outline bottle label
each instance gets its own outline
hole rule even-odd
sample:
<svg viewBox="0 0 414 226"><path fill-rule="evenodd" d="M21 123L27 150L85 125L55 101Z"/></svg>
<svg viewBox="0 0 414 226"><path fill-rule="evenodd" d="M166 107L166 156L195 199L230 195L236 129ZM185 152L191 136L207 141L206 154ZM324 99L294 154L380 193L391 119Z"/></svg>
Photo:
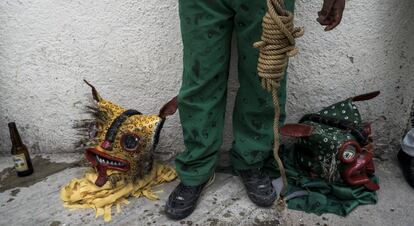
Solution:
<svg viewBox="0 0 414 226"><path fill-rule="evenodd" d="M19 155L14 155L12 156L15 164L14 166L16 170L16 171L20 172L24 172L24 171L28 170L28 167L26 159L24 154L17 154Z"/></svg>

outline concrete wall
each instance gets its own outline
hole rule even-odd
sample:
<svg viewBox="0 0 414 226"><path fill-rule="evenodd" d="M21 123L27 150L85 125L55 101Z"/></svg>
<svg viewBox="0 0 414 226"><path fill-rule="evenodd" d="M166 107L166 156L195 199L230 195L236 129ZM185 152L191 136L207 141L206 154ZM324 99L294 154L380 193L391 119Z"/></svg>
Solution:
<svg viewBox="0 0 414 226"><path fill-rule="evenodd" d="M181 81L182 58L177 1L134 1L130 0L120 1L111 0L93 1L65 0L1 0L0 5L0 153L8 153L10 146L7 122L16 121L26 144L30 147L32 152L56 153L73 152L78 138L72 124L77 120L87 117L83 112L83 107L89 102L90 90L81 80L85 78L97 86L103 96L128 108L135 108L146 113L155 113L167 100L178 92ZM296 6L296 24L306 28L306 35L299 40L300 55L291 61L289 70L288 121L296 122L302 114L312 112L341 99L368 91L382 90L380 98L360 105L366 120L374 122L377 142L381 156L396 146L407 124L414 95L413 83L414 59L414 2L409 0L398 1L386 0L347 1L346 11L341 25L334 31L325 33L315 20L322 1L298 0ZM165 125L159 150L165 152L175 152L183 150L182 137L178 118L176 114ZM237 86L233 59L232 81L229 90L229 112ZM227 123L224 149L231 143L231 128Z"/></svg>

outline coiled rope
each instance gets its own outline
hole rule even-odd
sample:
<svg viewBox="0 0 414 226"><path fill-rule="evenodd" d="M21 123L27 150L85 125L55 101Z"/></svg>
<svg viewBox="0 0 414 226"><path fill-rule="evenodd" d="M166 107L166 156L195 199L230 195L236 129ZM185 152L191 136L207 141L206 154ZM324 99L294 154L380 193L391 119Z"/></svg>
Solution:
<svg viewBox="0 0 414 226"><path fill-rule="evenodd" d="M287 179L284 167L279 155L279 147L280 143L279 138L279 128L280 110L278 94L280 83L283 80L289 57L295 56L298 52L298 50L295 46L295 38L301 37L304 33L304 28L295 28L293 22L293 13L286 10L283 0L267 0L268 11L263 18L262 26L263 30L261 38L263 40L254 43L254 47L260 50L257 69L263 88L270 92L271 92L275 109L274 126L274 157L278 165L283 182L283 186L278 203L283 202L283 196L286 192L287 188Z"/></svg>

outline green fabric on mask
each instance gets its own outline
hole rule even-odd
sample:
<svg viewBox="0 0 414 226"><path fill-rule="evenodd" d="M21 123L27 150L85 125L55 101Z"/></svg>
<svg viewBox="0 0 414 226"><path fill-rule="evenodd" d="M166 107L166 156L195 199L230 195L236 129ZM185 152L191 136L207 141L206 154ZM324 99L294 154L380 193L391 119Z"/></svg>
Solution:
<svg viewBox="0 0 414 226"><path fill-rule="evenodd" d="M287 195L295 191L304 190L309 192L309 195L295 198L288 201L288 208L298 210L304 211L308 213L313 213L319 215L326 213L331 213L343 216L347 215L359 205L372 204L377 203L377 194L368 190L363 186L351 186L343 184L339 182L335 183L329 183L320 178L310 178L307 172L299 170L295 161L297 152L292 148L291 150L284 150L282 154L288 178L288 190ZM378 178L372 175L371 180L378 184Z"/></svg>
<svg viewBox="0 0 414 226"><path fill-rule="evenodd" d="M342 216L346 216L359 205L370 204L375 204L377 200L376 192L369 191L363 186L351 186L343 183L340 174L348 165L342 163L339 159L338 150L346 141L355 140L354 136L346 131L320 123L309 121L305 121L301 123L313 126L312 136L300 138L294 147L283 151L282 156L286 169L289 184L287 195L297 191L307 191L308 195L291 199L287 202L289 208L319 215L326 213L332 213ZM359 126L362 122L361 116L356 106L352 103L352 99L346 100L329 106L321 110L317 114L341 120L347 120ZM373 175L370 179L378 184L378 178ZM309 172L313 172L313 178L310 177Z"/></svg>
<svg viewBox="0 0 414 226"><path fill-rule="evenodd" d="M318 176L332 182L340 181L340 172L343 166L338 159L338 151L342 144L349 140L357 140L350 132L345 132L341 129L326 125L321 123L309 121L305 121L301 123L313 126L313 131L311 136L302 138L299 139L295 147L295 152L304 153L299 156L298 161L299 165L304 169L311 171ZM340 120L346 120L355 124L356 125L360 125L362 121L360 114L356 106L352 103L352 99L348 99L327 107L316 113L322 116L333 118Z"/></svg>

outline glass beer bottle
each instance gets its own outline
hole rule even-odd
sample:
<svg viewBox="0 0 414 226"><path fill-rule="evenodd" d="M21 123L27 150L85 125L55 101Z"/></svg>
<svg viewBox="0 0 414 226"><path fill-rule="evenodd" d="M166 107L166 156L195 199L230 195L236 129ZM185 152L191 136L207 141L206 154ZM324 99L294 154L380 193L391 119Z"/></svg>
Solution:
<svg viewBox="0 0 414 226"><path fill-rule="evenodd" d="M14 166L16 170L19 177L27 176L33 173L33 168L29 153L26 146L23 143L20 136L15 123L13 122L12 122L8 124L10 135L11 141L12 143L11 154L14 161Z"/></svg>

